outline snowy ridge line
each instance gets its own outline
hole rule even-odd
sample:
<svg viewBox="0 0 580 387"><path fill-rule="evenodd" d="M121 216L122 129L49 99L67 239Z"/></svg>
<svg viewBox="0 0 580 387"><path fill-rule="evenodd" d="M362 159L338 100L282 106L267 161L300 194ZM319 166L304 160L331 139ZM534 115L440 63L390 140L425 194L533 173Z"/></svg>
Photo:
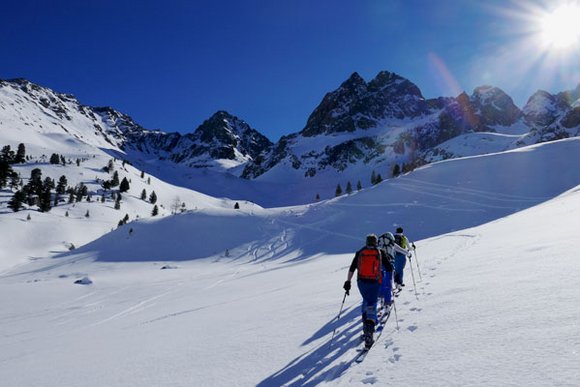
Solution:
<svg viewBox="0 0 580 387"><path fill-rule="evenodd" d="M333 236L337 236L345 238L348 238L353 240L360 241L360 236L356 237L346 234L335 232L328 230L323 229L313 226L303 225L285 220L280 219L276 219L276 223L277 222L298 228L317 232L322 233Z"/></svg>
<svg viewBox="0 0 580 387"><path fill-rule="evenodd" d="M549 200L552 197L531 197L516 195L494 192L461 187L441 184L412 178L405 176L404 179L397 182L392 183L396 185L404 185L408 181L417 183L422 186L424 185L436 187L440 187L439 191L445 189L468 194L471 194L475 196L492 197L499 200L512 201L520 200L533 202ZM502 197L504 198L497 198Z"/></svg>
<svg viewBox="0 0 580 387"><path fill-rule="evenodd" d="M399 185L400 188L409 192L420 193L427 196L435 197L439 198L448 199L454 202L461 203L471 204L480 207L488 208L493 209L511 209L512 207L507 205L503 206L499 205L486 204L481 202L464 199L462 199L455 197L451 197L448 195L439 194L431 192L427 192L417 187L410 185L409 186L405 185ZM494 198L489 198L490 200L494 200Z"/></svg>

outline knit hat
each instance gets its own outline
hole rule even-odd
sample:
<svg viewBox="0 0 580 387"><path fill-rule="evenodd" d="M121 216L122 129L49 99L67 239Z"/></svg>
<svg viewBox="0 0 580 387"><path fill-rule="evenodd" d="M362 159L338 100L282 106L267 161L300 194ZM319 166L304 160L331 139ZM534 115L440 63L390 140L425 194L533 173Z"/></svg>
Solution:
<svg viewBox="0 0 580 387"><path fill-rule="evenodd" d="M403 229L402 227L398 227L396 230L396 233L403 233Z"/></svg>
<svg viewBox="0 0 580 387"><path fill-rule="evenodd" d="M370 234L366 236L366 245L371 246L375 246L378 244L378 240L376 235L374 234Z"/></svg>

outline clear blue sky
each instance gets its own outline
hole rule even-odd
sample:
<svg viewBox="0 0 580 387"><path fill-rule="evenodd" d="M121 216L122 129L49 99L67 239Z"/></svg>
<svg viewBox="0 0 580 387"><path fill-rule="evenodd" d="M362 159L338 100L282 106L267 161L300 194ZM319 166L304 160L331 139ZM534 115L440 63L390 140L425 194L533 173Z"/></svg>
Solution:
<svg viewBox="0 0 580 387"><path fill-rule="evenodd" d="M521 108L530 95L539 88L555 92L574 88L580 80L580 52L577 45L559 52L541 48L537 38L537 15L552 9L557 1L393 0L238 0L183 1L67 0L16 0L2 2L0 28L0 79L23 77L60 92L73 94L84 104L96 106L109 105L130 115L146 128L168 131L190 132L217 110L226 110L243 119L275 142L282 135L301 130L310 114L326 93L337 88L354 70L369 80L382 70L394 71L416 83L427 98L457 95L462 89L470 93L478 85L489 84L503 88Z"/></svg>

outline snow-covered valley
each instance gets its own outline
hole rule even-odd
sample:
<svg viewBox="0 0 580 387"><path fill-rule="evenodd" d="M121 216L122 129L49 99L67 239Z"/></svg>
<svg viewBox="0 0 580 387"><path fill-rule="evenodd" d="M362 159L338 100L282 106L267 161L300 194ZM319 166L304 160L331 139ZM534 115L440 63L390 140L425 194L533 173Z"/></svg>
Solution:
<svg viewBox="0 0 580 387"><path fill-rule="evenodd" d="M241 201L240 210L233 210L233 201L219 200L153 182L168 203L163 217L135 216L149 212L151 205L127 194L127 205L135 209L128 224L109 233L110 224L120 218L118 210L104 208L96 215L96 203L63 204L46 213L32 212L32 220L24 219L29 211L1 214L2 273L0 277L0 320L2 324L0 370L4 386L85 384L90 386L337 385L394 384L439 386L490 385L577 385L579 378L580 322L577 254L580 248L577 235L580 204L579 140L575 138L505 152L436 163L347 196L303 206L266 209ZM362 246L366 233L391 231L399 224L416 244L421 278L414 263L417 294L407 268L405 290L397 300L397 321L392 315L380 340L362 365L353 363L360 334L360 296L355 288L346 300L341 319L336 320L343 294L342 286L354 251ZM188 202L186 211L170 215L171 198L176 195ZM140 180L139 171L126 165L134 184ZM70 252L64 242L82 241ZM91 208L91 222L84 217L85 208ZM92 284L74 284L86 277ZM72 213L67 219L60 213L67 209ZM105 223L93 222L93 213ZM104 156L96 162L95 168L106 160ZM329 346L335 328L334 345Z"/></svg>

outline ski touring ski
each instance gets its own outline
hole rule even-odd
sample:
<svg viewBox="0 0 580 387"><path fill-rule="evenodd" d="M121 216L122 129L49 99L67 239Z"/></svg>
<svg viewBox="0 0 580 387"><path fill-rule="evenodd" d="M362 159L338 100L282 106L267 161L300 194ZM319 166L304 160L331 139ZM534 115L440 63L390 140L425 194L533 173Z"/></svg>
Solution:
<svg viewBox="0 0 580 387"><path fill-rule="evenodd" d="M368 353L375 345L379 341L380 337L389 318L393 307L391 304L386 311L385 310L380 319L376 329L377 335L373 343L370 347L363 347L362 349L358 349L359 353L357 355L354 360L357 363L362 363L366 357Z"/></svg>

